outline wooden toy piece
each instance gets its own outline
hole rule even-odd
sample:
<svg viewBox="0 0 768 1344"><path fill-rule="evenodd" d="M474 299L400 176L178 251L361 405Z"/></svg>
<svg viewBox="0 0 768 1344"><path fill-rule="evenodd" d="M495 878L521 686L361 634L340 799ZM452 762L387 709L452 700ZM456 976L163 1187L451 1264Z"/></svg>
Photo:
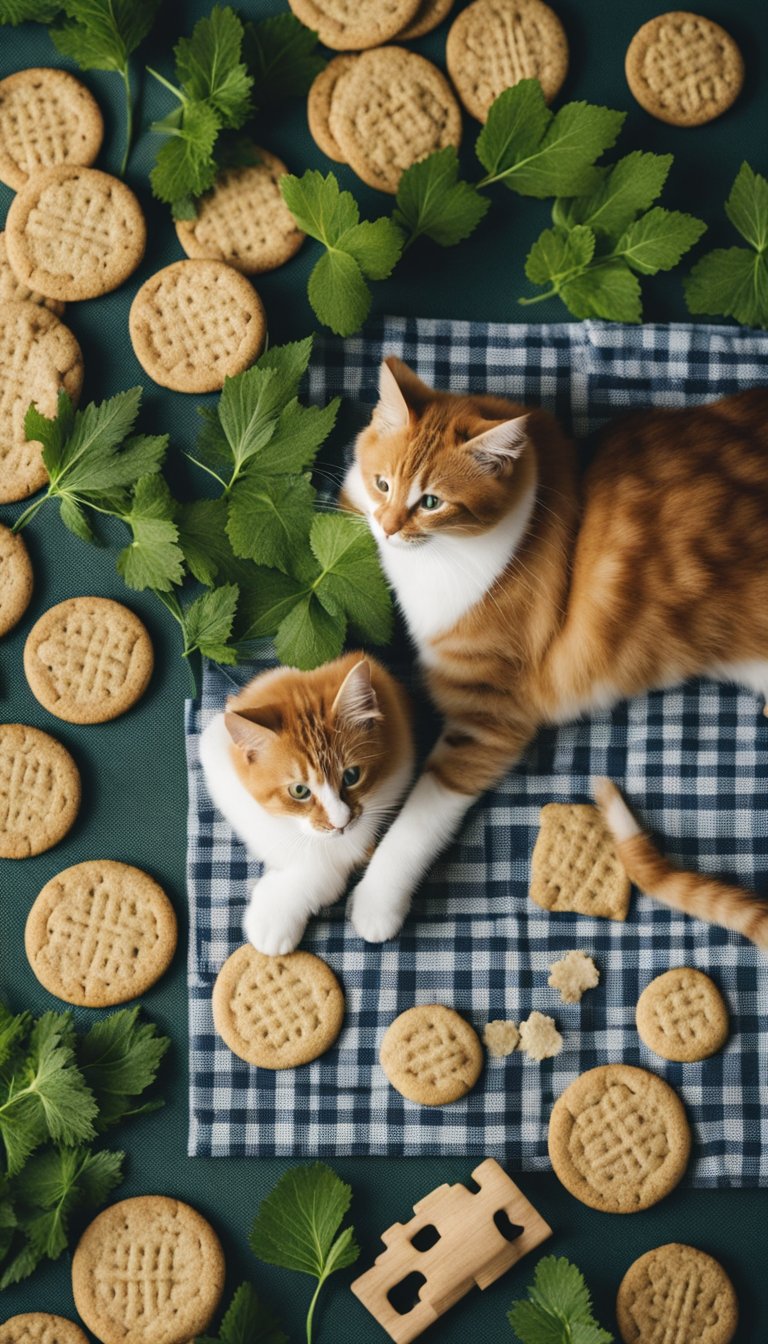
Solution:
<svg viewBox="0 0 768 1344"><path fill-rule="evenodd" d="M351 1284L352 1291L397 1344L409 1344L475 1286L485 1289L528 1253L552 1235L550 1227L494 1159L486 1159L471 1174L480 1188L475 1194L462 1185L442 1185L414 1205L414 1217L405 1224L395 1224L381 1235L386 1248L370 1269Z"/></svg>

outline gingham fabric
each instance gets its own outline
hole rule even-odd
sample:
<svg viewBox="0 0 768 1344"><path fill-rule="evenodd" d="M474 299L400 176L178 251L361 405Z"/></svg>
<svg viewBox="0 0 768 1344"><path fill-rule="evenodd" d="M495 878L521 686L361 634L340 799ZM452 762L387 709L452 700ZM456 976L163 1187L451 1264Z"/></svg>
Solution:
<svg viewBox="0 0 768 1344"><path fill-rule="evenodd" d="M363 944L344 917L343 903L311 924L303 945L327 960L342 980L347 999L346 1021L337 1045L318 1061L291 1072L253 1069L233 1056L212 1030L211 991L219 967L242 940L241 920L250 887L260 872L208 800L197 759L197 735L233 688L257 668L222 669L206 665L201 701L188 704L191 1093L191 1155L493 1155L517 1169L547 1168L546 1123L554 1099L583 1070L613 1060L642 1065L666 1077L684 1099L696 1140L687 1179L698 1186L758 1185L768 1176L768 959L735 935L674 913L635 892L626 924L544 912L527 899L529 864L542 803L589 800L589 777L605 773L617 781L673 859L708 872L725 873L764 892L768 886L768 723L752 693L704 682L639 698L577 724L541 733L517 769L473 810L457 841L425 882L401 937L380 947ZM361 422L375 398L377 365L383 353L398 353L436 386L492 391L545 404L582 436L619 408L640 405L682 405L768 381L768 335L708 326L502 325L387 318L352 340L317 339L307 385L310 400L318 403L339 392L359 403ZM561 1055L540 1065L517 1052L503 1061L488 1059L480 1082L466 1099L443 1108L420 1108L391 1089L377 1061L379 1043L389 1021L413 1003L452 1004L480 1030L490 1018L522 1019L534 1008L555 1017L565 1039ZM709 971L728 999L732 1030L725 1049L702 1064L667 1064L641 1044L633 1023L640 990L657 974L683 964ZM601 982L576 1005L565 1005L547 984L548 965L574 947L594 954Z"/></svg>

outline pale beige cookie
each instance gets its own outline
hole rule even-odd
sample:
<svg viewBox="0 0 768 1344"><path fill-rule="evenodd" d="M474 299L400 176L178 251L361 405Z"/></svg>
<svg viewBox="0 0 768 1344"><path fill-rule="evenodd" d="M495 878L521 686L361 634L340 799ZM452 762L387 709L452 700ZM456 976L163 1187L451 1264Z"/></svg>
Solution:
<svg viewBox="0 0 768 1344"><path fill-rule="evenodd" d="M31 599L33 587L33 571L26 546L21 535L14 535L10 529L0 525L0 636L4 635L17 624L26 610Z"/></svg>
<svg viewBox="0 0 768 1344"><path fill-rule="evenodd" d="M42 1312L34 1312L14 1316L0 1326L0 1344L88 1344L86 1336L76 1324L62 1317Z"/></svg>
<svg viewBox="0 0 768 1344"><path fill-rule="evenodd" d="M135 614L121 604L102 597L78 597L63 601L44 613L29 632L24 651L24 670L32 693L47 710L69 723L94 724L112 720L131 708L145 691L152 673L154 658L151 640L143 624Z"/></svg>
<svg viewBox="0 0 768 1344"><path fill-rule="evenodd" d="M152 275L137 292L130 309L129 329L135 355L147 374L159 385L179 392L202 393L221 389L227 376L233 376L249 367L262 351L266 336L266 318L261 300L250 282L224 262L200 259L177 262Z"/></svg>
<svg viewBox="0 0 768 1344"><path fill-rule="evenodd" d="M625 70L630 91L644 110L663 122L682 127L697 126L713 120L727 110L739 95L744 81L744 63L739 47L721 26L710 19L686 11L673 11L653 18L642 26L634 36L626 53Z"/></svg>
<svg viewBox="0 0 768 1344"><path fill-rule="evenodd" d="M75 404L79 398L83 379L83 361L79 345L72 333L53 313L33 302L3 301L0 305L0 503L14 502L28 497L47 484L48 475L41 456L42 446L38 441L26 439L24 421L31 402L44 415L52 419L57 413L58 393L64 389Z"/></svg>
<svg viewBox="0 0 768 1344"><path fill-rule="evenodd" d="M563 84L568 70L569 52L566 35L556 13L540 0L477 0L457 16L448 33L446 52L447 67L462 102L469 113L480 121L485 123L491 105L504 90L527 78L539 79L546 102L551 102Z"/></svg>
<svg viewBox="0 0 768 1344"><path fill-rule="evenodd" d="M0 307L8 301L27 301L41 305L49 309L59 317L64 313L66 304L57 300L47 298L18 281L8 261L4 230L0 232Z"/></svg>
<svg viewBox="0 0 768 1344"><path fill-rule="evenodd" d="M65 165L36 174L12 201L6 221L6 245L9 262L19 282L49 298L72 301L98 297L119 287L135 270L143 258L146 241L146 226L141 207L134 193L120 180L96 169Z"/></svg>
<svg viewBox="0 0 768 1344"><path fill-rule="evenodd" d="M342 81L353 67L357 57L353 55L340 55L333 58L314 80L310 88L307 101L307 113L309 130L317 146L330 158L335 162L342 163L346 162L342 151L331 131L329 121L331 105L336 92Z"/></svg>
<svg viewBox="0 0 768 1344"><path fill-rule="evenodd" d="M53 995L73 1005L98 1008L116 1005L141 995L161 978L172 961L177 941L177 922L173 908L163 889L141 869L109 860L91 860L63 870L43 887L29 912L25 932L25 952L37 980Z"/></svg>
<svg viewBox="0 0 768 1344"><path fill-rule="evenodd" d="M453 7L454 0L421 0L419 7L413 20L397 33L398 40L412 40L425 35L434 30L447 16Z"/></svg>
<svg viewBox="0 0 768 1344"><path fill-rule="evenodd" d="M51 68L30 68L11 75L0 81L0 180L17 191L43 170L65 164L88 166L95 161L103 140L103 119L97 103L86 87L72 75L63 70Z"/></svg>
<svg viewBox="0 0 768 1344"><path fill-rule="evenodd" d="M344 77L331 102L329 117L330 131L349 164L365 183L390 194L396 194L402 172L434 151L453 145L458 147L461 139L461 112L449 84L437 67L421 56L403 48L391 46L363 53Z"/></svg>
<svg viewBox="0 0 768 1344"><path fill-rule="evenodd" d="M672 1243L650 1250L632 1264L620 1284L615 1307L623 1344L705 1344L729 1344L736 1332L739 1314L737 1297L732 1283L722 1266L711 1256L693 1247L678 1243Z"/></svg>
<svg viewBox="0 0 768 1344"><path fill-rule="evenodd" d="M75 1305L87 1328L104 1344L184 1344L207 1328L219 1304L225 1280L225 1263L222 1245L210 1224L188 1204L162 1196L146 1196L122 1200L100 1213L85 1231L75 1251L72 1266L72 1286Z"/></svg>
<svg viewBox="0 0 768 1344"><path fill-rule="evenodd" d="M436 1106L453 1102L465 1096L477 1082L483 1066L483 1052L481 1043L474 1029L453 1009L440 1005L417 1005L400 1014L386 1030L380 1047L380 1063L391 1085L406 1098L423 1105Z"/></svg>
<svg viewBox="0 0 768 1344"><path fill-rule="evenodd" d="M527 1020L520 1021L520 1037L519 1048L526 1053L529 1058L539 1062L557 1056L563 1049L563 1037L557 1029L554 1019L537 1011L532 1011Z"/></svg>
<svg viewBox="0 0 768 1344"><path fill-rule="evenodd" d="M630 883L617 855L614 840L597 808L583 804L546 804L541 811L541 825L531 860L530 897L535 903L550 911L563 911L624 921L628 915Z"/></svg>
<svg viewBox="0 0 768 1344"><path fill-rule="evenodd" d="M599 982L600 974L592 958L578 949L566 953L563 959L550 965L550 973L547 984L559 990L561 999L565 1003L579 1003L586 990L596 987Z"/></svg>
<svg viewBox="0 0 768 1344"><path fill-rule="evenodd" d="M234 1054L254 1066L275 1070L293 1068L316 1059L330 1049L338 1037L344 1019L345 1001L343 991L331 968L317 956L301 951L279 956L267 956L246 943L231 954L220 970L214 987L212 1005L216 1031Z"/></svg>
<svg viewBox="0 0 768 1344"><path fill-rule="evenodd" d="M290 6L297 18L308 27L318 33L320 42L333 50L342 51L360 50L378 46L392 38L416 16L421 0L289 0Z"/></svg>
<svg viewBox="0 0 768 1344"><path fill-rule="evenodd" d="M69 752L57 741L46 733L32 727L16 724L0 724L0 858L22 859L42 853L60 841L75 821L79 809L81 789L79 772Z"/></svg>
<svg viewBox="0 0 768 1344"><path fill-rule="evenodd" d="M640 995L636 1010L637 1030L644 1043L659 1056L668 1060L683 1062L701 1061L720 1050L727 1039L729 1031L729 1013L719 989L707 975L696 969L684 967L670 970L651 981Z"/></svg>
<svg viewBox="0 0 768 1344"><path fill-rule="evenodd" d="M250 166L225 170L218 177L215 187L198 202L196 219L176 221L176 232L187 257L217 259L228 263L244 274L256 274L272 270L284 264L298 251L305 239L282 198L278 181L289 171L280 159L261 148L255 148L260 162Z"/></svg>
<svg viewBox="0 0 768 1344"><path fill-rule="evenodd" d="M506 1057L514 1052L518 1046L520 1039L520 1033L517 1026L513 1021L496 1019L487 1023L484 1029L482 1038L489 1055L494 1058L501 1058Z"/></svg>
<svg viewBox="0 0 768 1344"><path fill-rule="evenodd" d="M646 1070L622 1064L610 1064L591 1069L576 1079L556 1101L550 1117L548 1143L553 1170L566 1189L584 1204L604 1212L631 1213L650 1207L669 1193L683 1177L690 1153L691 1135L684 1108L677 1094L664 1080Z"/></svg>

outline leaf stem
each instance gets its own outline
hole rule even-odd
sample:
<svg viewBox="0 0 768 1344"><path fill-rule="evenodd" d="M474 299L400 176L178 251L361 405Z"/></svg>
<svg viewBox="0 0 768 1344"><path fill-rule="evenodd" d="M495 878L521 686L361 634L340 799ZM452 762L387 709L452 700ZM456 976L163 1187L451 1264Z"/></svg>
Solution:
<svg viewBox="0 0 768 1344"><path fill-rule="evenodd" d="M222 487L225 493L228 493L234 482L236 473L228 483L213 470L191 454L184 454L190 461L215 479Z"/></svg>
<svg viewBox="0 0 768 1344"><path fill-rule="evenodd" d="M47 491L46 494L32 503L16 520L12 526L12 532L15 534L21 531L36 514L45 501L50 497Z"/></svg>
<svg viewBox="0 0 768 1344"><path fill-rule="evenodd" d="M316 1304L321 1290L325 1281L325 1276L322 1274L318 1281L317 1286L313 1294L309 1307L306 1320L306 1344L312 1344L313 1326L313 1321Z"/></svg>
<svg viewBox="0 0 768 1344"><path fill-rule="evenodd" d="M158 72L151 67L146 66L147 72L174 95L181 103L185 102L184 94L175 86Z"/></svg>
<svg viewBox="0 0 768 1344"><path fill-rule="evenodd" d="M124 176L126 171L133 140L133 103L129 65L126 57L126 63L119 73L124 85L125 95L125 144L123 156L120 167L120 177Z"/></svg>
<svg viewBox="0 0 768 1344"><path fill-rule="evenodd" d="M556 288L551 289L539 295L528 297L522 297L518 299L518 303L526 306L533 305L557 296L559 292Z"/></svg>

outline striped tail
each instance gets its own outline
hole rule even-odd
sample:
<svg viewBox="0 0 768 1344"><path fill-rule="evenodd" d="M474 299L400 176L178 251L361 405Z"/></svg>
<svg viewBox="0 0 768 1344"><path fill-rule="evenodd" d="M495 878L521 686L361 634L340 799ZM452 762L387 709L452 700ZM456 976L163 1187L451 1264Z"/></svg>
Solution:
<svg viewBox="0 0 768 1344"><path fill-rule="evenodd" d="M611 780L602 777L593 780L593 793L617 845L617 851L630 880L647 895L676 910L741 934L768 952L768 902L744 888L723 882L709 876L674 867L659 852L650 836L641 829L616 786Z"/></svg>

